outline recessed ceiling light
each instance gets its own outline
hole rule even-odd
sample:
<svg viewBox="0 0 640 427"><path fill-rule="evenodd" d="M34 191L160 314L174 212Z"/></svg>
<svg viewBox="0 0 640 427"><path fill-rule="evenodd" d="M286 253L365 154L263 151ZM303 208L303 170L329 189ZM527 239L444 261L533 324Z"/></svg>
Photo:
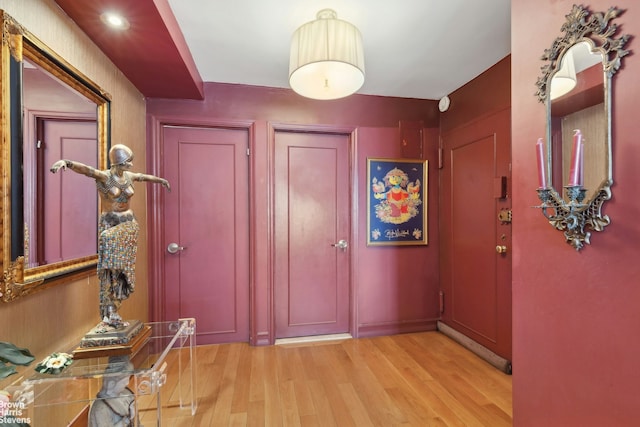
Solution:
<svg viewBox="0 0 640 427"><path fill-rule="evenodd" d="M129 28L130 25L127 19L122 16L112 12L106 12L100 15L102 22L113 28L120 29L124 30Z"/></svg>

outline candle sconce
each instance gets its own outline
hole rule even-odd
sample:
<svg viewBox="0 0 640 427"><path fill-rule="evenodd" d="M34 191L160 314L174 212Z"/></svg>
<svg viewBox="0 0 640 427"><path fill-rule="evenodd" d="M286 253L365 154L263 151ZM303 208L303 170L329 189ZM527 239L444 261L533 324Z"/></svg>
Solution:
<svg viewBox="0 0 640 427"><path fill-rule="evenodd" d="M611 129L612 79L622 64L622 58L631 53L623 48L631 36L627 35L617 36L618 26L612 21L625 11L612 7L605 12L593 13L583 6L574 5L561 28L562 35L554 40L550 48L545 50L541 59L546 62L541 68L542 74L538 79L536 97L546 106L546 150L541 138L537 143L539 187L537 191L541 204L537 206L552 226L558 230L563 231L566 242L579 251L589 242L593 231L602 231L610 222L610 217L601 213L604 203L611 198L612 174L612 134ZM571 151L571 134L580 128L585 141L580 147L580 161L575 163L575 150L571 161L571 172L566 161ZM555 189L562 187L565 182L564 195ZM577 148L574 134L573 149Z"/></svg>
<svg viewBox="0 0 640 427"><path fill-rule="evenodd" d="M563 199L553 188L539 188L537 192L542 204L538 206L551 225L558 230L563 231L566 241L577 250L582 249L585 243L590 244L591 231L602 231L610 222L608 215L602 215L601 209L604 201L611 198L610 185L604 185L597 194L589 203L583 204L586 193L586 189L578 185L568 185L564 187L568 200Z"/></svg>

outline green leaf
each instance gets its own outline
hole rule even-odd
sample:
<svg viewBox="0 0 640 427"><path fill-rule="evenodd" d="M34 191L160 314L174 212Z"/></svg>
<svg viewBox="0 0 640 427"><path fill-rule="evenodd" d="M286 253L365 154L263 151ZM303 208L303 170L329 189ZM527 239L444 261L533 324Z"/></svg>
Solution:
<svg viewBox="0 0 640 427"><path fill-rule="evenodd" d="M28 349L24 348L19 348L12 344L7 342L0 342L0 361L12 363L18 365L29 365L35 358Z"/></svg>
<svg viewBox="0 0 640 427"><path fill-rule="evenodd" d="M6 365L4 362L0 362L0 379L6 378L7 377L13 374L17 373L15 366Z"/></svg>

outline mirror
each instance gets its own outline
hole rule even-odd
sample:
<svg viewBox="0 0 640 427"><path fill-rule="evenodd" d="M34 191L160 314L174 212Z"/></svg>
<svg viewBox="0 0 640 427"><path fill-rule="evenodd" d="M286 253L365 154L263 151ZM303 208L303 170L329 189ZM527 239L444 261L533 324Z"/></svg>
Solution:
<svg viewBox="0 0 640 427"><path fill-rule="evenodd" d="M574 5L561 29L565 33L554 41L550 49L545 50L542 60L547 61L536 84L538 88L536 95L546 108L546 151L539 175L551 177L546 187L537 189L542 203L539 207L552 226L564 232L566 242L578 250L589 244L591 231L602 231L610 222L609 216L602 214L602 205L611 198L612 172L612 145L611 130L612 78L621 66L621 59L630 52L623 49L630 36L624 35L617 37L618 27L610 22L624 12L620 9L612 8L602 13L592 13L582 6ZM582 148L575 152L577 144Z"/></svg>
<svg viewBox="0 0 640 427"><path fill-rule="evenodd" d="M23 199L24 247L23 253L25 267L30 268L89 256L97 252L97 203L86 203L96 196L95 184L77 174L69 175L46 173L53 163L62 158L74 158L97 169L97 109L95 103L81 95L33 63L25 56L22 62L22 115L23 119L22 158ZM79 240L77 236L88 236Z"/></svg>
<svg viewBox="0 0 640 427"><path fill-rule="evenodd" d="M100 169L106 169L107 158L110 99L99 87L45 45L4 12L0 11L3 23L2 46L2 122L11 124L2 128L2 154L0 164L3 178L1 190L2 246L1 253L3 277L0 287L0 300L6 302L48 287L94 273L97 259L98 194L91 180L76 179L75 174L50 174L49 169L57 159L72 157ZM87 238L78 239L78 236L95 236Z"/></svg>
<svg viewBox="0 0 640 427"><path fill-rule="evenodd" d="M605 160L608 155L607 131L608 117L605 105L605 85L602 54L587 40L572 45L564 54L559 68L551 77L550 93L548 103L550 107L548 123L550 133L552 168L550 177L554 188L561 188L569 182L574 131L580 129L584 144L584 153L583 186L586 190L585 199L589 200L594 196L601 183L611 178ZM565 193L565 201L569 201Z"/></svg>

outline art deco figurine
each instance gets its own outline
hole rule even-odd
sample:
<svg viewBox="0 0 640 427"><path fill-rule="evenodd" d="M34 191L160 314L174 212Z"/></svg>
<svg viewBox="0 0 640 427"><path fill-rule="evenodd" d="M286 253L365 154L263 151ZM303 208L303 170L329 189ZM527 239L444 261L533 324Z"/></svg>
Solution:
<svg viewBox="0 0 640 427"><path fill-rule="evenodd" d="M81 163L65 159L55 162L50 169L54 174L61 169L67 169L94 179L101 199L101 214L99 219L98 254L98 276L100 283L100 311L101 319L111 326L118 328L123 322L118 310L123 300L128 298L135 288L135 267L139 226L130 205L130 201L134 194L133 181L145 181L159 184L170 190L169 182L165 179L150 175L130 171L134 157L131 149L124 145L119 144L114 146L109 150L110 169L102 171Z"/></svg>
<svg viewBox="0 0 640 427"><path fill-rule="evenodd" d="M133 365L128 361L127 357L117 356L111 358L102 381L103 381L102 387L97 394L96 399L92 404L89 414L89 427L121 427L139 425L137 416L135 394L128 386L133 370Z"/></svg>

